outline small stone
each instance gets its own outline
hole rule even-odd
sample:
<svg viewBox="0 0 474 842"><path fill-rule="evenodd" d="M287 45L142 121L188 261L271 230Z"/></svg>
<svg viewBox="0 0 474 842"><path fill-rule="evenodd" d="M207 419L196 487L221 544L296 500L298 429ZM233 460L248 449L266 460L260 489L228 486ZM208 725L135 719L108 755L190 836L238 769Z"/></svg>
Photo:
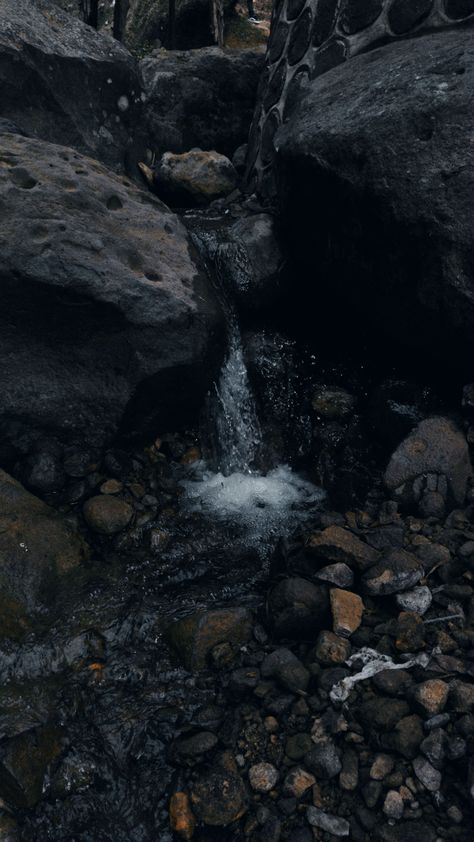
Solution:
<svg viewBox="0 0 474 842"><path fill-rule="evenodd" d="M214 749L218 743L218 739L214 733L202 731L187 738L181 738L176 744L176 752L179 758L184 760L199 757Z"/></svg>
<svg viewBox="0 0 474 842"><path fill-rule="evenodd" d="M432 766L426 758L419 756L413 760L413 768L418 779L423 785L427 789L431 792L439 791L441 784L442 777L440 772Z"/></svg>
<svg viewBox="0 0 474 842"><path fill-rule="evenodd" d="M323 581L341 588L351 588L354 582L354 575L351 569L347 564L341 562L339 563L331 564L324 567L319 570L314 574L314 578Z"/></svg>
<svg viewBox="0 0 474 842"><path fill-rule="evenodd" d="M112 478L107 480L101 485L100 490L102 494L110 495L114 495L120 493L123 489L123 483L116 479Z"/></svg>
<svg viewBox="0 0 474 842"><path fill-rule="evenodd" d="M404 809L404 804L403 799L399 792L395 790L389 790L385 798L383 808L383 812L389 819L398 820L402 818Z"/></svg>
<svg viewBox="0 0 474 842"><path fill-rule="evenodd" d="M383 747L398 752L408 759L415 757L419 747L424 737L422 721L418 715L415 714L401 718L394 726L392 732L384 737Z"/></svg>
<svg viewBox="0 0 474 842"><path fill-rule="evenodd" d="M206 825L218 827L224 827L239 819L247 811L246 794L244 784L239 774L234 759L226 752L222 757L218 759L210 770L201 775L193 785L191 793L191 800L197 817Z"/></svg>
<svg viewBox="0 0 474 842"><path fill-rule="evenodd" d="M413 680L408 672L404 670L384 670L373 677L373 683L377 689L386 694L394 696L401 695L405 695Z"/></svg>
<svg viewBox="0 0 474 842"><path fill-rule="evenodd" d="M329 526L320 533L313 534L308 541L307 548L310 553L329 562L342 562L350 566L354 566L360 570L364 570L379 559L379 553L348 530L338 526Z"/></svg>
<svg viewBox="0 0 474 842"><path fill-rule="evenodd" d="M456 805L452 805L452 806L448 808L447 812L448 818L456 824L461 824L464 818L463 814L460 809Z"/></svg>
<svg viewBox="0 0 474 842"><path fill-rule="evenodd" d="M403 550L399 549L391 552L385 558L374 565L362 576L362 585L365 592L371 595L378 596L389 595L412 589L424 575L423 567L415 556Z"/></svg>
<svg viewBox="0 0 474 842"><path fill-rule="evenodd" d="M310 677L310 673L293 653L290 649L280 648L268 655L263 662L261 666L261 673L264 678L274 678L287 689L293 692L300 690L305 691L308 685Z"/></svg>
<svg viewBox="0 0 474 842"><path fill-rule="evenodd" d="M323 738L305 755L304 760L305 764L312 773L318 778L332 778L340 773L342 766L339 754L333 742L330 738Z"/></svg>
<svg viewBox="0 0 474 842"><path fill-rule="evenodd" d="M345 390L338 388L332 388L321 387L313 394L312 403L313 408L319 416L327 420L341 419L352 414L356 403L356 398L351 394Z"/></svg>
<svg viewBox="0 0 474 842"><path fill-rule="evenodd" d="M381 781L388 775L391 773L395 765L394 760L390 755L384 754L378 754L373 762L369 773L371 779Z"/></svg>
<svg viewBox="0 0 474 842"><path fill-rule="evenodd" d="M359 780L358 756L355 751L349 749L345 751L343 755L342 768L339 777L339 784L342 789L346 791L353 791L357 788Z"/></svg>
<svg viewBox="0 0 474 842"><path fill-rule="evenodd" d="M230 690L233 696L240 698L248 692L254 690L258 683L260 678L260 672L258 668L252 667L245 667L232 671L230 679Z"/></svg>
<svg viewBox="0 0 474 842"><path fill-rule="evenodd" d="M318 637L315 650L315 657L325 665L337 664L345 662L350 655L351 647L349 642L330 631L321 631Z"/></svg>
<svg viewBox="0 0 474 842"><path fill-rule="evenodd" d="M298 799L302 797L316 782L315 777L301 767L296 767L289 772L285 778L283 785L283 790L286 795L294 797Z"/></svg>
<svg viewBox="0 0 474 842"><path fill-rule="evenodd" d="M300 733L289 736L286 742L285 751L286 755L292 760L296 761L301 759L312 749L313 743L309 734L305 733Z"/></svg>
<svg viewBox="0 0 474 842"><path fill-rule="evenodd" d="M263 762L253 765L249 770L249 781L252 788L255 792L265 793L271 791L275 786L278 780L279 774L277 769L269 763Z"/></svg>
<svg viewBox="0 0 474 842"><path fill-rule="evenodd" d="M340 837L349 836L350 828L349 822L346 819L326 813L315 807L309 806L306 813L308 822L312 827L316 827L335 836Z"/></svg>
<svg viewBox="0 0 474 842"><path fill-rule="evenodd" d="M220 643L226 642L238 647L251 640L253 621L253 616L247 608L229 607L218 610L208 611L200 611L185 617L170 625L167 631L167 635L171 644L181 658L187 669L191 671L199 671L206 666L207 659L215 647Z"/></svg>
<svg viewBox="0 0 474 842"><path fill-rule="evenodd" d="M440 679L433 679L424 682L416 686L414 690L414 700L421 713L429 718L441 713L444 709L448 699L449 689L449 685Z"/></svg>
<svg viewBox="0 0 474 842"><path fill-rule="evenodd" d="M405 611L400 613L397 622L395 646L399 652L414 652L418 651L424 647L425 637L425 629L423 621L419 614L412 612Z"/></svg>
<svg viewBox="0 0 474 842"><path fill-rule="evenodd" d="M360 627L364 606L361 597L349 591L333 588L330 591L330 602L333 618L333 629L336 634L344 637L348 637Z"/></svg>
<svg viewBox="0 0 474 842"><path fill-rule="evenodd" d="M273 716L267 716L264 720L264 727L267 732L271 734L276 733L279 729L279 724L277 719Z"/></svg>
<svg viewBox="0 0 474 842"><path fill-rule="evenodd" d="M435 729L421 742L420 749L432 765L437 769L442 769L445 759L446 753L448 746L448 739L446 733L441 729Z"/></svg>
<svg viewBox="0 0 474 842"><path fill-rule="evenodd" d="M170 822L172 830L179 836L186 840L191 840L195 830L196 822L194 815L191 808L189 797L185 792L178 792L173 794L170 803Z"/></svg>
<svg viewBox="0 0 474 842"><path fill-rule="evenodd" d="M270 618L274 633L278 638L301 639L309 639L327 625L329 610L329 600L326 586L320 583L316 584L299 577L294 577L280 581L272 590L268 598L268 605Z"/></svg>
<svg viewBox="0 0 474 842"><path fill-rule="evenodd" d="M87 500L83 507L83 512L87 525L95 531L105 535L112 535L121 531L128 526L133 516L133 509L126 501L107 495L102 495L91 498Z"/></svg>
<svg viewBox="0 0 474 842"><path fill-rule="evenodd" d="M474 684L470 684L456 680L451 685L449 698L450 708L456 712L461 713L470 713L474 708Z"/></svg>
<svg viewBox="0 0 474 842"><path fill-rule="evenodd" d="M426 586L419 586L410 591L399 594L396 595L396 602L399 608L406 611L415 612L420 615L424 615L432 603L432 595L430 589Z"/></svg>

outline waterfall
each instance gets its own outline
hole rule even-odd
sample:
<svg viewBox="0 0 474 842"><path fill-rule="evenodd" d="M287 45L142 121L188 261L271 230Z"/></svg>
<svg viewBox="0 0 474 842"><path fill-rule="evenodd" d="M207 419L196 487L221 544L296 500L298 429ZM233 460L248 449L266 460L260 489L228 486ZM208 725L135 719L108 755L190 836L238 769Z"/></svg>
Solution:
<svg viewBox="0 0 474 842"><path fill-rule="evenodd" d="M239 543L258 552L263 560L267 559L279 538L289 535L297 525L303 523L325 496L323 491L297 474L287 465L278 465L264 475L258 470L263 444L256 404L248 374L238 316L226 286L226 269L234 256L235 244L223 241L221 232L194 230L192 236L195 244L206 260L216 282L227 325L227 353L218 379L209 395L205 413L208 438L211 443L209 459L192 467L183 482L185 493L185 504L192 511L212 516L213 521L220 520L237 530Z"/></svg>

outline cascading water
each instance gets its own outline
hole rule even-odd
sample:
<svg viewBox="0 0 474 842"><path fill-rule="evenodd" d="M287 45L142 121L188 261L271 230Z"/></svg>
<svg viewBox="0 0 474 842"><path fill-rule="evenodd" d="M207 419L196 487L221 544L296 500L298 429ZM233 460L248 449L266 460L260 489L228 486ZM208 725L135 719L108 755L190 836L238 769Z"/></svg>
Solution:
<svg viewBox="0 0 474 842"><path fill-rule="evenodd" d="M324 496L324 492L297 474L286 464L276 465L264 474L259 468L262 461L263 444L256 404L249 379L237 314L227 292L225 282L225 266L229 256L228 244L220 251L214 238L194 234L194 241L207 260L211 262L218 281L222 305L226 316L228 339L228 350L218 381L209 395L206 414L212 453L208 459L193 467L184 482L186 504L190 510L201 512L233 526L239 530L239 539L244 547L252 547L264 559L268 557L278 538L287 536L300 524L305 521Z"/></svg>

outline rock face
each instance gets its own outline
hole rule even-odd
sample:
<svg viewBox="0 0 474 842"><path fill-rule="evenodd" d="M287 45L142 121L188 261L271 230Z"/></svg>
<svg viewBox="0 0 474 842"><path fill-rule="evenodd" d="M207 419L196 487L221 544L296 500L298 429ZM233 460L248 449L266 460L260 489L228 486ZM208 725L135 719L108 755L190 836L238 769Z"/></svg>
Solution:
<svg viewBox="0 0 474 842"><path fill-rule="evenodd" d="M65 440L102 443L118 429L128 405L127 425L134 425L136 407L138 418L158 410L165 422L175 411L200 404L210 373L208 356L221 315L207 281L194 264L187 235L176 217L154 197L135 188L94 161L66 148L11 135L0 136L1 270L3 307L1 317L0 429L5 440L18 444L23 435L36 437L45 430ZM29 211L25 219L25 200Z"/></svg>
<svg viewBox="0 0 474 842"><path fill-rule="evenodd" d="M276 168L295 253L302 257L303 297L306 306L317 295L319 313L335 312L340 330L344 319L359 330L362 322L392 335L398 343L422 346L424 352L453 357L458 344L471 347L474 316L472 262L474 243L474 153L466 144L474 102L474 59L472 31L469 27L392 44L358 57L312 81L288 123L279 131L276 142L279 152Z"/></svg>
<svg viewBox="0 0 474 842"><path fill-rule="evenodd" d="M53 600L59 577L78 567L88 554L87 546L80 536L70 529L56 512L22 487L18 482L4 472L0 470L0 600L1 612L0 635L18 634L23 626L27 628L27 617L41 603L47 603Z"/></svg>
<svg viewBox="0 0 474 842"><path fill-rule="evenodd" d="M125 155L139 120L141 101L140 81L135 61L122 45L108 36L101 35L48 0L3 0L0 21L0 82L2 90L0 115L13 121L26 134L45 140L66 145L99 159L114 169L122 169Z"/></svg>
<svg viewBox="0 0 474 842"><path fill-rule="evenodd" d="M254 108L259 77L262 69L264 56L260 50L222 50L216 47L187 51L156 51L141 62L140 67L145 95L144 114L151 146L160 154L168 151L181 153L196 147L206 150L214 150L229 157L241 144L246 143Z"/></svg>
<svg viewBox="0 0 474 842"><path fill-rule="evenodd" d="M290 118L299 94L301 83L324 74L352 57L375 48L381 44L419 34L425 31L447 28L474 18L473 0L318 0L281 0L274 9L269 46L250 138L248 162L248 173L250 185L258 184L258 190L268 197L276 190L272 164L275 152L274 139L279 126Z"/></svg>
<svg viewBox="0 0 474 842"><path fill-rule="evenodd" d="M421 503L429 495L438 494L443 500L459 506L463 504L466 493L468 479L472 473L467 442L465 437L452 421L441 417L425 419L400 445L393 454L386 469L384 479L387 489L399 500L407 504Z"/></svg>
<svg viewBox="0 0 474 842"><path fill-rule="evenodd" d="M163 155L154 173L155 188L160 197L174 207L193 207L206 204L213 200L227 196L237 185L237 175L230 160L217 152L191 151L180 155L168 152Z"/></svg>
<svg viewBox="0 0 474 842"><path fill-rule="evenodd" d="M152 44L162 45L171 49L168 17L169 9L168 0L131 0L126 27L126 42L133 48L138 48ZM211 7L207 0L182 0L176 7L175 34L175 48L185 50L213 45L214 41L212 30ZM235 0L223 0L224 14L228 15L235 5Z"/></svg>

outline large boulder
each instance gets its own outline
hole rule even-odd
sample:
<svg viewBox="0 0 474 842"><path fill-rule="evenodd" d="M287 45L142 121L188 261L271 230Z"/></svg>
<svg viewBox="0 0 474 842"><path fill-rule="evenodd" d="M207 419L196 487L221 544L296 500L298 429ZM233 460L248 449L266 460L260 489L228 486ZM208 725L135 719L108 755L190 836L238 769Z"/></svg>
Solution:
<svg viewBox="0 0 474 842"><path fill-rule="evenodd" d="M151 145L160 153L168 151L185 152L196 146L206 150L214 150L228 156L247 140L254 107L259 77L263 66L264 54L258 50L221 50L217 46L184 52L160 50L145 58L140 65L146 98L144 106L145 116Z"/></svg>
<svg viewBox="0 0 474 842"><path fill-rule="evenodd" d="M127 408L125 424L129 429L150 414L153 431L183 421L198 407L214 373L210 360L218 365L215 341L220 337L221 314L208 278L198 270L186 231L177 218L159 200L73 150L15 135L0 135L0 228L2 305L0 319L0 434L13 445L44 432L66 441L101 445L117 431Z"/></svg>
<svg viewBox="0 0 474 842"><path fill-rule="evenodd" d="M49 141L71 146L102 161L114 169L122 169L128 151L132 148L141 108L140 80L135 61L123 46L109 36L101 35L78 19L68 14L49 0L2 0L0 20L0 116L11 120L26 134Z"/></svg>
<svg viewBox="0 0 474 842"><path fill-rule="evenodd" d="M88 548L80 536L72 530L56 512L32 494L5 472L0 470L0 636L9 635L15 636L28 628L30 614L42 605L51 603L61 578L78 567L88 555Z"/></svg>
<svg viewBox="0 0 474 842"><path fill-rule="evenodd" d="M146 48L157 43L170 47L169 14L169 0L130 0L130 9L127 17L126 36L127 43L134 49ZM214 41L212 26L212 7L208 0L181 0L176 5L175 34L175 48L184 50L212 45ZM235 5L236 0L224 0L224 11L227 16Z"/></svg>
<svg viewBox="0 0 474 842"><path fill-rule="evenodd" d="M167 152L162 156L154 173L154 186L159 196L173 207L193 207L207 204L215 199L227 197L235 188L237 184L237 174L230 160L224 156L214 151L201 151L197 150L179 154Z"/></svg>
<svg viewBox="0 0 474 842"><path fill-rule="evenodd" d="M361 325L395 338L398 344L417 344L424 351L454 358L462 342L465 348L472 345L474 320L474 146L470 142L474 104L474 41L472 27L454 29L384 46L333 69L304 86L304 95L276 136L277 157L276 170L295 255L302 260L299 288L294 291L300 313L309 312L313 331L337 332L338 340L349 329L360 337ZM381 341L389 351L390 337Z"/></svg>

